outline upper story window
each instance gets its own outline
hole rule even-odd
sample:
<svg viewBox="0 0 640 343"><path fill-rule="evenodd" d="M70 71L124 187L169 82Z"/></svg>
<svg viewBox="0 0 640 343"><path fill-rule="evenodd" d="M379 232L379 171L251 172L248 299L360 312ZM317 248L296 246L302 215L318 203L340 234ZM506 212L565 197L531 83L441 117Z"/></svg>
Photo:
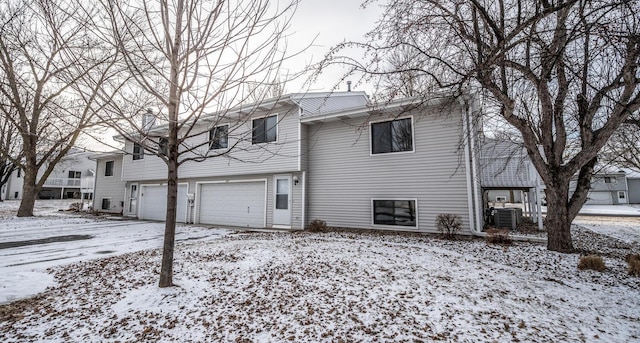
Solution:
<svg viewBox="0 0 640 343"><path fill-rule="evenodd" d="M114 161L106 161L105 166L105 171L104 176L113 176L114 165Z"/></svg>
<svg viewBox="0 0 640 343"><path fill-rule="evenodd" d="M140 160L144 158L144 150L142 146L138 143L134 143L133 148L133 160Z"/></svg>
<svg viewBox="0 0 640 343"><path fill-rule="evenodd" d="M404 118L381 122L371 123L371 148L372 154L413 151L413 139L412 118Z"/></svg>
<svg viewBox="0 0 640 343"><path fill-rule="evenodd" d="M161 137L158 142L158 150L159 154L166 156L168 155L168 140L167 138Z"/></svg>
<svg viewBox="0 0 640 343"><path fill-rule="evenodd" d="M81 172L79 171L69 171L68 174L68 178L71 179L80 179L81 177Z"/></svg>
<svg viewBox="0 0 640 343"><path fill-rule="evenodd" d="M210 150L228 148L228 133L229 125L221 125L223 126L218 126L214 128L209 131L209 136Z"/></svg>
<svg viewBox="0 0 640 343"><path fill-rule="evenodd" d="M613 184L617 183L617 179L614 177L604 177L605 184L606 183L615 183Z"/></svg>
<svg viewBox="0 0 640 343"><path fill-rule="evenodd" d="M271 116L264 118L254 119L252 123L253 126L252 131L252 144L273 142L277 140L277 116Z"/></svg>

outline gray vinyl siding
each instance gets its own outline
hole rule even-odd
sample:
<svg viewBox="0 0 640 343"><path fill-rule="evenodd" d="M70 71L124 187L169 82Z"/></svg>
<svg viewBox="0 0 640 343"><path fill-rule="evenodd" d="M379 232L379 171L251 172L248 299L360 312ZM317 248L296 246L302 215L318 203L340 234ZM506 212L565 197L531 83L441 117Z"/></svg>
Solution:
<svg viewBox="0 0 640 343"><path fill-rule="evenodd" d="M628 195L629 203L634 204L639 204L640 202L640 179L627 179L628 185Z"/></svg>
<svg viewBox="0 0 640 343"><path fill-rule="evenodd" d="M96 212L121 213L123 209L122 204L125 194L125 184L121 181L122 169L122 156L116 156L118 157L103 158L96 160L96 177L94 193L93 207ZM106 161L114 161L113 176L105 176ZM111 198L111 210L101 210L102 198Z"/></svg>
<svg viewBox="0 0 640 343"><path fill-rule="evenodd" d="M201 162L187 162L179 167L179 177L187 179L194 178L245 175L264 173L278 173L298 169L298 123L297 108L288 108L272 114L278 115L277 142L251 144L252 119L249 119L238 125L230 124L229 147L233 147L229 154L210 158ZM133 161L131 154L124 157L124 172L123 181L134 181L166 179L167 169L165 163L158 157L146 154L144 159ZM201 128L202 134L190 138L186 143L190 146L203 145L199 148L200 153L212 155L217 151L208 152L208 144L203 144L209 140L208 131L209 127L203 124ZM126 143L125 148L127 152L132 153L132 143ZM252 118L262 118L265 114L255 116ZM222 121L216 125L224 125Z"/></svg>
<svg viewBox="0 0 640 343"><path fill-rule="evenodd" d="M414 131L414 152L391 153L370 155L370 127L364 118L320 123L309 126L309 146L307 202L307 223L316 218L325 220L328 226L362 228L391 229L430 232L436 231L434 222L437 215L443 213L458 214L463 220L464 229L469 230L468 202L463 150L460 146L461 111L450 111L448 115L437 115L428 112L414 113L413 127ZM418 227L382 226L372 224L372 199L417 199ZM376 121L384 117L373 117L369 121Z"/></svg>

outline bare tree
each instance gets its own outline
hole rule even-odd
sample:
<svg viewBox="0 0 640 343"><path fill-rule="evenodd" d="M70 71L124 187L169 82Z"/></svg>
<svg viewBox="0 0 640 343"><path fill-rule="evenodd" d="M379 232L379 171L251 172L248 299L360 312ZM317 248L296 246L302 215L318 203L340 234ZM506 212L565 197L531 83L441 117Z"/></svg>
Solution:
<svg viewBox="0 0 640 343"><path fill-rule="evenodd" d="M640 107L638 68L640 60L640 21L638 1L610 0L561 0L557 1L481 0L428 0L422 1L400 0L388 2L384 15L365 43L345 43L338 46L329 54L325 64L346 63L355 72L363 72L369 77L401 72L380 62L399 49L409 49L419 54L429 67L418 70L436 86L458 90L465 87L481 87L489 100L497 105L502 119L519 132L529 157L546 185L548 242L548 249L563 252L573 251L570 227L573 220L586 200L594 167L599 152L624 121ZM370 59L363 63L353 59L336 57L338 50L356 46L366 49ZM577 174L577 186L574 193L569 192L569 180Z"/></svg>
<svg viewBox="0 0 640 343"><path fill-rule="evenodd" d="M20 140L18 138L15 130L8 120L5 119L4 116L0 115L0 189L2 189L4 185L6 185L11 175L16 169L16 164L21 158ZM0 202L4 199L0 198Z"/></svg>
<svg viewBox="0 0 640 343"><path fill-rule="evenodd" d="M297 5L295 0L280 7L275 3L264 0L256 1L228 1L178 0L170 2L144 2L134 5L124 1L106 1L101 2L108 13L113 39L124 56L129 80L102 115L117 130L119 135L139 148L162 159L167 164L167 203L162 265L159 287L167 287L173 284L173 257L176 222L178 168L188 161L199 161L229 153L237 146L227 146L221 153L210 153L208 144L221 144L216 133L206 142L191 139L202 134L200 118L206 116L212 130L223 120L231 120L224 115L234 106L263 99L270 93L252 85L268 83L285 76L278 74L282 63L286 60L286 33L291 17ZM246 108L234 119L239 122L248 120L257 108ZM251 139L251 133L239 132L242 137ZM146 116L144 123L139 120Z"/></svg>
<svg viewBox="0 0 640 343"><path fill-rule="evenodd" d="M626 123L615 133L601 155L601 160L606 163L611 164L617 167L622 167L634 169L640 172L640 120L637 119L638 113L635 113L633 118L628 119Z"/></svg>
<svg viewBox="0 0 640 343"><path fill-rule="evenodd" d="M0 86L0 114L19 135L23 158L13 160L14 165L24 170L23 196L17 216L32 216L36 196L55 166L73 146L82 130L92 125L97 104L96 93L103 80L107 78L114 61L112 52L96 46L88 24L96 14L91 7L81 7L76 1L62 1L42 0L20 1L11 0L0 3L0 23L2 30L0 37L0 73L4 76Z"/></svg>

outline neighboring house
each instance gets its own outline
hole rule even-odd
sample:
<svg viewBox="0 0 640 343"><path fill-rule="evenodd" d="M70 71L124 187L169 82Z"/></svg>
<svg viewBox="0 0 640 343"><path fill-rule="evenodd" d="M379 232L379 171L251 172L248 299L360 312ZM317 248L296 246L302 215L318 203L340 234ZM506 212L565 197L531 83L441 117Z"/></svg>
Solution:
<svg viewBox="0 0 640 343"><path fill-rule="evenodd" d="M37 199L83 199L90 200L93 196L94 180L95 176L94 167L95 163L89 159L90 153L78 150L74 150L66 155L56 166L45 182L42 189L38 194ZM17 168L10 177L8 182L3 189L1 194L2 198L7 200L16 199L22 199L23 176L23 171ZM37 177L40 178L44 171L40 170Z"/></svg>
<svg viewBox="0 0 640 343"><path fill-rule="evenodd" d="M96 179L96 184L94 192L93 210L100 212L122 214L125 206L125 183L122 180L122 172L123 152L112 152L100 153L91 155L90 158L95 161ZM135 212L135 204L136 198L126 204L130 208Z"/></svg>
<svg viewBox="0 0 640 343"><path fill-rule="evenodd" d="M640 204L640 172L628 169L624 169L626 173L628 192L628 202L631 204Z"/></svg>
<svg viewBox="0 0 640 343"><path fill-rule="evenodd" d="M625 172L621 170L619 171L608 171L610 172L600 171L593 175L591 183L591 188L588 193L588 197L585 203L587 205L612 205L625 204L629 203L628 196L628 191L627 180ZM570 192L572 194L576 186L576 181L572 180L570 184Z"/></svg>
<svg viewBox="0 0 640 343"><path fill-rule="evenodd" d="M364 92L295 94L227 111L223 120L211 125L214 116L200 119L202 133L186 143L195 146L205 143L202 153L218 154L234 146L228 154L197 162L184 163L179 170L178 209L177 221L236 227L300 229L317 217L335 227L435 232L435 218L439 213L459 214L467 233L483 225L473 148L475 130L469 117L475 114L473 99L464 101L441 95L425 101L403 99L373 108ZM124 154L96 156L98 175L94 208L100 212L104 199L110 199L109 211L114 211L113 198L122 201L124 215L153 220L164 220L166 204L166 166L158 157L143 153L142 147L125 141ZM107 162L113 165L113 177L103 175ZM250 119L244 120L247 108L257 108ZM151 130L158 133L166 128L156 127Z"/></svg>
<svg viewBox="0 0 640 343"><path fill-rule="evenodd" d="M505 203L522 203L524 214L531 217L541 230L543 222L538 220L541 216L541 210L544 185L528 156L525 149L519 144L513 142L483 138L480 144L479 158L480 180L482 191L482 205L485 210L491 207L503 207ZM495 203L502 203L503 206L499 206Z"/></svg>

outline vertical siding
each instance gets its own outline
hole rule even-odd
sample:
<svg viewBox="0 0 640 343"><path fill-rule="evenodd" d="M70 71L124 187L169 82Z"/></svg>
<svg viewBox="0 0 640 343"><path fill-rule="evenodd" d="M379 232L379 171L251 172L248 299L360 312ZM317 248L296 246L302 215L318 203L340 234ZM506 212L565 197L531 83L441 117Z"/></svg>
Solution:
<svg viewBox="0 0 640 343"><path fill-rule="evenodd" d="M446 115L423 112L414 112L414 152L370 155L369 125L364 123L365 118L328 122L312 125L308 129L309 139L307 223L316 218L325 220L329 226L413 230L435 232L435 217L441 213L454 213L462 217L465 228L469 228L468 202L463 151L460 146L461 132L461 111L456 111ZM372 225L372 203L372 199L417 199L418 228ZM369 119L375 121L383 117Z"/></svg>
<svg viewBox="0 0 640 343"><path fill-rule="evenodd" d="M113 157L103 158L98 159L96 164L96 179L95 184L93 206L94 210L99 212L120 213L123 211L122 203L124 199L126 187L125 182L121 181L122 171L122 156ZM105 176L106 161L114 161L113 176ZM111 210L102 210L101 207L103 198L111 198Z"/></svg>

